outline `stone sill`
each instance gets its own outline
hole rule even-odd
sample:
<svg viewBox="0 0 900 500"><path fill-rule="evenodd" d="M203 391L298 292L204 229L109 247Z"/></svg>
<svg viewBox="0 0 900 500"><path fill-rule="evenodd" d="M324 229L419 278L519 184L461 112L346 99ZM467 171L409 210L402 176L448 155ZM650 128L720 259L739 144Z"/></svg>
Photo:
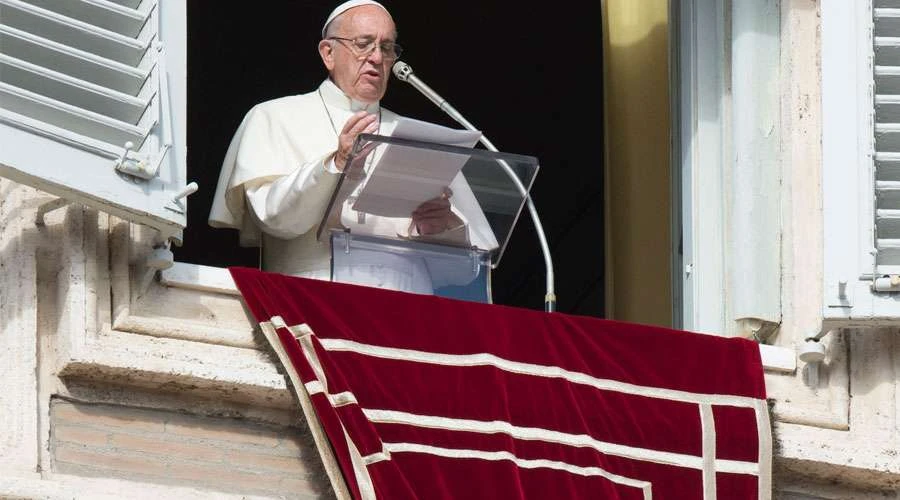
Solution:
<svg viewBox="0 0 900 500"><path fill-rule="evenodd" d="M172 267L161 272L161 283L168 287L234 295L240 295L227 269L216 267L175 262ZM785 373L793 373L796 369L796 355L793 349L760 344L760 352L763 366L766 371Z"/></svg>
<svg viewBox="0 0 900 500"><path fill-rule="evenodd" d="M46 478L41 478L39 474L30 474L17 477L10 477L0 471L0 485L0 498L37 498L57 500L70 500L74 498L117 499L125 497L137 499L157 500L161 498L206 498L224 500L267 500L275 497L241 495L193 488L138 482L116 479L90 478L58 474L52 474Z"/></svg>

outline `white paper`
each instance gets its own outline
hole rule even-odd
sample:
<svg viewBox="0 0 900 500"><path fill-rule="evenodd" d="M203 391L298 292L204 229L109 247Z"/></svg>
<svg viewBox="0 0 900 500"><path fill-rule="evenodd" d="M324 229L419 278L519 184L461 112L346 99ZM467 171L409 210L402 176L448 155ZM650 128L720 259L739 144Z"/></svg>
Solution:
<svg viewBox="0 0 900 500"><path fill-rule="evenodd" d="M357 211L388 217L410 217L413 211L426 201L440 197L444 189L449 186L470 156L463 154L439 153L391 144L384 144L378 148L383 149L376 160L365 184L358 194L352 208ZM481 132L453 129L422 121L400 117L391 137L472 148L481 136Z"/></svg>

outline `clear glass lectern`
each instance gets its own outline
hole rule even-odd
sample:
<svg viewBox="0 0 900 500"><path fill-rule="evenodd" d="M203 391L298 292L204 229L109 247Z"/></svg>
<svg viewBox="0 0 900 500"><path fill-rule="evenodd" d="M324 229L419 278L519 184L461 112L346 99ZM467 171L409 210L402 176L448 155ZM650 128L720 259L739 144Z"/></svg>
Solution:
<svg viewBox="0 0 900 500"><path fill-rule="evenodd" d="M535 157L367 134L358 138L319 226L318 239L330 242L332 255L332 280L482 302L491 302L490 270L498 266L525 202L524 196L513 176L527 193L539 168ZM413 212L427 202L427 207L442 206L440 200L449 200L450 214L443 202L439 226L418 228L412 217Z"/></svg>

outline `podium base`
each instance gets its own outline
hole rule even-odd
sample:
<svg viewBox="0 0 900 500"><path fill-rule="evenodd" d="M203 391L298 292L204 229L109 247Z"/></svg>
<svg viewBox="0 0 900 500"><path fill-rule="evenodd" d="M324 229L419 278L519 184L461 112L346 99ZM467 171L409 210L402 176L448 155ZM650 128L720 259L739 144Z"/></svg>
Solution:
<svg viewBox="0 0 900 500"><path fill-rule="evenodd" d="M490 256L488 252L471 249L444 246L411 240L397 240L353 234L336 230L331 233L331 275L332 281L450 298L491 304L490 271Z"/></svg>

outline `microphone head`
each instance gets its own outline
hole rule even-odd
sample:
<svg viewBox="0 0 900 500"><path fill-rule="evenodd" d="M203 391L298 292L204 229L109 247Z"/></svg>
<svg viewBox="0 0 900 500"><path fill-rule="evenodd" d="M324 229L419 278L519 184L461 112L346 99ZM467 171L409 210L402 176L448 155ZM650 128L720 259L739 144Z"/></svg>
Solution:
<svg viewBox="0 0 900 500"><path fill-rule="evenodd" d="M393 64L392 70L394 74L399 80L403 81L407 81L408 78L413 72L412 68L406 63L398 60Z"/></svg>

